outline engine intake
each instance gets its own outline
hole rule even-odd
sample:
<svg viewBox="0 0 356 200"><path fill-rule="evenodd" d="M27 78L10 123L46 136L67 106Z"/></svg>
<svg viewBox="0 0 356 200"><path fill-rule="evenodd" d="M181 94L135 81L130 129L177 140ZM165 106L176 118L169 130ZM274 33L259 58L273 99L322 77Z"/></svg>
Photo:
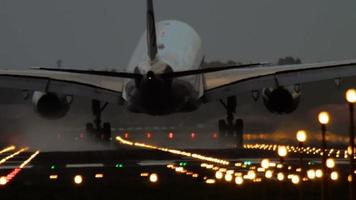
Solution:
<svg viewBox="0 0 356 200"><path fill-rule="evenodd" d="M297 89L294 87L278 87L276 88L267 88L263 90L263 100L264 104L269 111L273 113L280 114L287 114L291 113L296 110L299 104L300 100L301 93L299 89Z"/></svg>
<svg viewBox="0 0 356 200"><path fill-rule="evenodd" d="M68 112L70 108L71 99L69 99L65 96L60 96L54 93L48 93L35 91L33 94L32 102L33 102L35 109L35 110L40 116L45 118L48 119L58 119L64 117Z"/></svg>

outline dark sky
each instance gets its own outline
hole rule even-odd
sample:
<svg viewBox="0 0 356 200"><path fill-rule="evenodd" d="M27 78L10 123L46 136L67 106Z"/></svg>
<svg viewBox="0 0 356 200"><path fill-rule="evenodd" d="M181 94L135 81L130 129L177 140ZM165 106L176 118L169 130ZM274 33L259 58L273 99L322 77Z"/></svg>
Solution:
<svg viewBox="0 0 356 200"><path fill-rule="evenodd" d="M257 61L273 61L282 56L292 55L300 58L306 62L355 58L356 52L355 1L313 0L300 0L296 1L282 0L263 1L257 0L239 1L197 0L155 0L156 16L157 20L176 19L184 21L193 26L203 38L205 54L208 60L226 60L231 59L244 62ZM59 1L37 0L26 1L20 0L1 0L0 5L0 66L53 65L58 58L64 59L64 65L77 66L125 66L140 36L145 28L145 1L133 0L106 0L102 1L92 0L63 0Z"/></svg>
<svg viewBox="0 0 356 200"><path fill-rule="evenodd" d="M243 62L260 61L268 61L275 62L279 57L290 56L300 57L303 62L310 62L356 58L356 11L356 1L348 0L343 1L327 0L300 0L296 1L284 0L271 0L267 1L253 0L243 1L193 0L155 0L156 16L158 20L177 19L188 23L194 27L203 39L205 56L209 60L234 60ZM0 5L0 67L23 67L45 65L54 66L57 59L62 59L67 66L86 67L112 68L111 66L125 67L136 44L145 27L145 1L133 0L63 0L59 1L39 0L24 1L20 0L1 0ZM299 128L305 127L315 132L319 129L315 121L316 112L326 108L332 111L336 116L332 132L346 136L347 122L344 118L343 91L346 87L337 90L332 81L322 83L310 84L303 88L303 99L296 113L288 116L278 116L268 113L260 102L239 108L238 115L245 119L247 132L258 133L277 133L274 135L293 133ZM115 126L134 126L145 120L151 126L165 124L178 126L187 124L204 123L214 127L218 119L224 117L224 111L218 103L203 106L197 112L163 117L153 117L131 114L121 108L113 107L106 118L112 120ZM4 113L9 113L11 123L5 123L19 126L19 120L30 118L36 122L25 123L27 127L39 127L32 124L40 124L48 129L57 130L70 124L81 128L91 118L87 110L91 107L87 101L84 108L73 108L65 119L55 122L47 122L34 116L31 107L23 108L6 107ZM87 113L83 117L77 113ZM11 116L14 109L17 115Z"/></svg>

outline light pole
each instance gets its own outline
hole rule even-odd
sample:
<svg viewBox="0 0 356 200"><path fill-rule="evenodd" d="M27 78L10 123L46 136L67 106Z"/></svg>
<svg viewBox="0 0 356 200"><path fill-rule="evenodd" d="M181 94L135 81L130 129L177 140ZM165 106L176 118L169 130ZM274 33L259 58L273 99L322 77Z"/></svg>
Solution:
<svg viewBox="0 0 356 200"><path fill-rule="evenodd" d="M321 199L324 200L326 199L327 185L328 185L327 180L328 180L327 177L326 170L327 172L326 165L326 161L327 157L326 152L326 130L326 126L329 122L330 121L330 117L328 112L322 111L324 112L320 112L318 116L318 120L321 126L322 138L322 168L323 174L321 188Z"/></svg>
<svg viewBox="0 0 356 200"><path fill-rule="evenodd" d="M354 162L355 148L355 142L354 144L355 134L354 115L354 104L356 101L356 90L354 89L350 89L346 91L346 96L345 94L346 100L349 105L350 127L349 125L349 145L348 150L350 163L349 182L349 196L350 200L353 200L355 195L354 190L356 186L355 174L354 172L355 166Z"/></svg>
<svg viewBox="0 0 356 200"><path fill-rule="evenodd" d="M299 148L299 152L300 170L301 168L300 174L301 180L303 180L304 174L304 166L303 157L303 153L302 151L304 142L306 141L307 137L306 131L302 130L299 130L296 135L297 140L299 144L298 143ZM303 199L303 187L302 189L303 184L301 184L299 192L299 199Z"/></svg>

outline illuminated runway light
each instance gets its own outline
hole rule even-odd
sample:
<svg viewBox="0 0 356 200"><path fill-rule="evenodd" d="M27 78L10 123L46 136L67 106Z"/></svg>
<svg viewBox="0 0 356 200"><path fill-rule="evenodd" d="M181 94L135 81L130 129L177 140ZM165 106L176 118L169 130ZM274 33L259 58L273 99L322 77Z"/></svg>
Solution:
<svg viewBox="0 0 356 200"><path fill-rule="evenodd" d="M292 179L291 179L293 184L299 184L300 182L300 177L297 175L293 175Z"/></svg>
<svg viewBox="0 0 356 200"><path fill-rule="evenodd" d="M268 179L272 178L273 174L273 171L269 170L268 169L265 173L265 177Z"/></svg>
<svg viewBox="0 0 356 200"><path fill-rule="evenodd" d="M125 139L129 139L129 133L125 132L127 133L124 133L124 137Z"/></svg>
<svg viewBox="0 0 356 200"><path fill-rule="evenodd" d="M152 173L151 175L150 173L149 180L151 183L155 183L158 182L158 175L156 173Z"/></svg>
<svg viewBox="0 0 356 200"><path fill-rule="evenodd" d="M217 133L213 133L213 136L212 134L213 139L218 139L218 134Z"/></svg>
<svg viewBox="0 0 356 200"><path fill-rule="evenodd" d="M143 177L148 177L149 175L149 173L140 173L140 176Z"/></svg>
<svg viewBox="0 0 356 200"><path fill-rule="evenodd" d="M350 173L347 178L348 182L352 182L353 181L353 177Z"/></svg>
<svg viewBox="0 0 356 200"><path fill-rule="evenodd" d="M233 178L232 174L225 174L225 177L224 178L226 182L231 182Z"/></svg>
<svg viewBox="0 0 356 200"><path fill-rule="evenodd" d="M115 168L123 168L125 166L121 163L117 163L115 166Z"/></svg>
<svg viewBox="0 0 356 200"><path fill-rule="evenodd" d="M12 145L14 146L10 146L5 148L0 151L0 154L4 154L3 153L11 151L16 149L16 146Z"/></svg>
<svg viewBox="0 0 356 200"><path fill-rule="evenodd" d="M3 177L0 177L0 185L3 186L7 184L7 178L5 176L1 176Z"/></svg>
<svg viewBox="0 0 356 200"><path fill-rule="evenodd" d="M192 140L196 139L196 133L192 132L191 135L191 139L194 139Z"/></svg>
<svg viewBox="0 0 356 200"><path fill-rule="evenodd" d="M307 171L307 177L311 180L315 179L316 175L316 171L312 169L311 169Z"/></svg>
<svg viewBox="0 0 356 200"><path fill-rule="evenodd" d="M238 185L242 185L244 180L243 179L242 177L238 176L235 178L235 183Z"/></svg>
<svg viewBox="0 0 356 200"><path fill-rule="evenodd" d="M146 135L147 140L148 139L151 139L152 137L152 133L148 132Z"/></svg>
<svg viewBox="0 0 356 200"><path fill-rule="evenodd" d="M215 174L216 179L222 179L223 177L223 173L221 171L217 171Z"/></svg>
<svg viewBox="0 0 356 200"><path fill-rule="evenodd" d="M95 174L95 176L93 176L97 179L100 179L104 177L105 176L101 173L97 173L99 174Z"/></svg>
<svg viewBox="0 0 356 200"><path fill-rule="evenodd" d="M216 180L215 182L215 179L208 179L204 182L206 182L206 184L215 184Z"/></svg>
<svg viewBox="0 0 356 200"><path fill-rule="evenodd" d="M168 139L170 140L174 139L174 133L173 132L169 132L168 135Z"/></svg>
<svg viewBox="0 0 356 200"><path fill-rule="evenodd" d="M338 180L339 177L338 172L334 171L330 174L330 176L331 180L335 180L334 181Z"/></svg>
<svg viewBox="0 0 356 200"><path fill-rule="evenodd" d="M74 176L74 180L73 178L74 183L78 185L81 184L82 184L83 181L83 177L81 175L78 175Z"/></svg>
<svg viewBox="0 0 356 200"><path fill-rule="evenodd" d="M54 180L58 179L58 175L51 175L50 174L49 179Z"/></svg>
<svg viewBox="0 0 356 200"><path fill-rule="evenodd" d="M330 167L330 169L335 167L335 163L334 159L330 158L329 157L326 161L326 165L329 169Z"/></svg>
<svg viewBox="0 0 356 200"><path fill-rule="evenodd" d="M277 180L282 181L286 178L285 177L283 173L281 172L280 171L277 175Z"/></svg>
<svg viewBox="0 0 356 200"><path fill-rule="evenodd" d="M323 171L321 169L317 169L315 172L315 176L318 178L321 178L323 175Z"/></svg>
<svg viewBox="0 0 356 200"><path fill-rule="evenodd" d="M263 159L261 162L261 167L266 169L269 168L270 161L268 160L270 159Z"/></svg>
<svg viewBox="0 0 356 200"><path fill-rule="evenodd" d="M194 178L198 178L200 176L197 174L192 174L193 179Z"/></svg>

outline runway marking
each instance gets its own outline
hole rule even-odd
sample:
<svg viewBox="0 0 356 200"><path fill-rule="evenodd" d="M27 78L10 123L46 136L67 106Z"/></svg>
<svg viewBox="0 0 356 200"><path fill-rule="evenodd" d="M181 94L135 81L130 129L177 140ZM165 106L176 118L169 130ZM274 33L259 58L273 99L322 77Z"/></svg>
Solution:
<svg viewBox="0 0 356 200"><path fill-rule="evenodd" d="M104 167L104 164L102 163L80 163L78 164L66 164L66 166L64 167L69 168L87 168L100 167L98 168Z"/></svg>
<svg viewBox="0 0 356 200"><path fill-rule="evenodd" d="M116 140L119 142L126 145L134 146L143 148L156 150L165 152L177 155L189 157L199 160L204 161L215 163L223 165L229 165L229 161L212 157L205 156L200 154L192 153L184 151L155 146L153 145L143 144L145 143L132 142L124 139L117 135Z"/></svg>
<svg viewBox="0 0 356 200"><path fill-rule="evenodd" d="M8 160L21 153L29 149L27 148L23 148L18 151L0 160L0 165L4 163Z"/></svg>
<svg viewBox="0 0 356 200"><path fill-rule="evenodd" d="M12 145L12 146L7 147L1 150L0 153L1 154L2 154L9 151L15 150L16 146Z"/></svg>

